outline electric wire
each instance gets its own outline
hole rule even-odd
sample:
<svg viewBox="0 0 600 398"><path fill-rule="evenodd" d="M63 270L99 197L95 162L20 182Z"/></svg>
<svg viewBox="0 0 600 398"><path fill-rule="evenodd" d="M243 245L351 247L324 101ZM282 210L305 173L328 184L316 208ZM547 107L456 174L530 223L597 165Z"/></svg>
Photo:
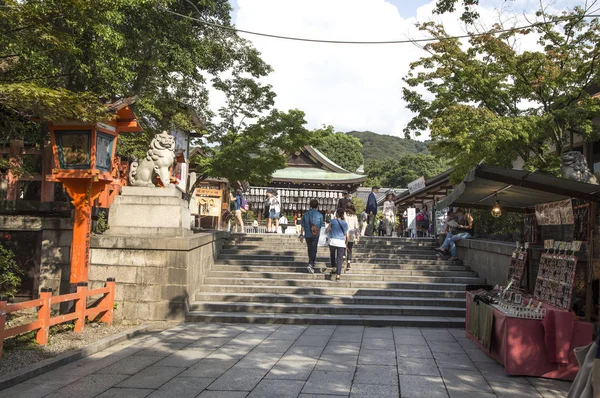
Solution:
<svg viewBox="0 0 600 398"><path fill-rule="evenodd" d="M167 9L163 10L177 16L195 21L213 27L234 32L277 39L306 42L333 44L347 44L370 45L395 44L412 44L422 42L430 42L439 41L442 39L434 38L408 39L402 40L376 41L353 41L335 40L315 39L287 36L257 32L241 29L234 27L221 25L183 14ZM523 26L485 32L451 36L446 37L443 39L457 39L468 38L493 34L498 34L527 29L550 24L556 24L564 21L560 19L549 21L538 22ZM600 17L600 15L584 15L583 18L595 18Z"/></svg>

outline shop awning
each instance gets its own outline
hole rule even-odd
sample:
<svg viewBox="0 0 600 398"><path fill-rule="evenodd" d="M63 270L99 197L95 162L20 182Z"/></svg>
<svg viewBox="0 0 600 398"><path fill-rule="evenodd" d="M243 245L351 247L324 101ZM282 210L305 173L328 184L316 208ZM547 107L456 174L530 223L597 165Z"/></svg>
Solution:
<svg viewBox="0 0 600 398"><path fill-rule="evenodd" d="M571 198L575 198L593 201L600 201L600 186L557 177L545 173L520 170L505 169L483 165L479 165L470 171L464 181L455 187L453 191L436 205L437 210L453 206L457 207L490 209L498 199L503 210L510 211L522 211L527 208L531 208L538 204L552 202Z"/></svg>
<svg viewBox="0 0 600 398"><path fill-rule="evenodd" d="M417 203L423 203L426 201L432 200L433 201L446 196L450 189L452 189L452 185L450 182L450 176L454 170L453 168L433 177L425 182L425 187L417 191L410 193L408 190L396 197L396 201L395 202L397 207L403 207L412 206Z"/></svg>

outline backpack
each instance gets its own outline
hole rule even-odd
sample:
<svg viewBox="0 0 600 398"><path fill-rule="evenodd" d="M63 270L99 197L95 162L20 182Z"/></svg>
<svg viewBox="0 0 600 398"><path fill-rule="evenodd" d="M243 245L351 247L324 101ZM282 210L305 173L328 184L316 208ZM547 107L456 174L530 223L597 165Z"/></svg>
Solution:
<svg viewBox="0 0 600 398"><path fill-rule="evenodd" d="M241 196L241 200L240 209L241 210L244 212L248 211L249 207L248 203L245 197Z"/></svg>
<svg viewBox="0 0 600 398"><path fill-rule="evenodd" d="M425 219L425 215L422 213L420 213L416 215L416 220L419 221L424 221Z"/></svg>

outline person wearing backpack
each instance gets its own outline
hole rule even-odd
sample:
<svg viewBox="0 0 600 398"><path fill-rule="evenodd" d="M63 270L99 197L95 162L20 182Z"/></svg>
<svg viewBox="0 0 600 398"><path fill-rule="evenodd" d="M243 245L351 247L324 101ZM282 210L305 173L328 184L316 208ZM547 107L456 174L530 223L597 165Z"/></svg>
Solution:
<svg viewBox="0 0 600 398"><path fill-rule="evenodd" d="M244 223L242 217L242 208L245 201L242 196L242 190L237 188L235 196L230 193L230 201L233 203L235 219L235 226L232 232L236 232L238 225L240 230L239 232L242 233L244 232ZM247 207L247 201L246 204Z"/></svg>
<svg viewBox="0 0 600 398"><path fill-rule="evenodd" d="M331 266L335 268L332 272L332 276L334 272L336 276L336 281L340 281L340 279L343 263L343 258L345 254L347 244L349 237L349 228L347 223L345 220L345 213L344 209L337 209L336 216L328 226L326 232L328 233L329 239L330 256Z"/></svg>
<svg viewBox="0 0 600 398"><path fill-rule="evenodd" d="M301 220L300 240L304 239L306 241L308 253L309 262L307 269L309 273L314 274L314 269L316 261L317 251L320 233L323 223L323 215L317 210L319 203L317 199L312 199L310 202L311 209L305 213Z"/></svg>

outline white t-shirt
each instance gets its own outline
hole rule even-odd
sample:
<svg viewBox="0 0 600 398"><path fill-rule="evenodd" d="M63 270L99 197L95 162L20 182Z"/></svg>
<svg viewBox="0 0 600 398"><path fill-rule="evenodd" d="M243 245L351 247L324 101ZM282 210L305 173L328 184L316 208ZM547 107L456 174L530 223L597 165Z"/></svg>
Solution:
<svg viewBox="0 0 600 398"><path fill-rule="evenodd" d="M280 211L280 202L278 197L276 196L272 196L269 201L270 203L270 211L272 212L279 213Z"/></svg>
<svg viewBox="0 0 600 398"><path fill-rule="evenodd" d="M279 219L279 224L282 225L286 225L288 224L288 220L287 217L283 216Z"/></svg>
<svg viewBox="0 0 600 398"><path fill-rule="evenodd" d="M349 238L349 242L354 242L356 236L359 235L360 231L360 226L357 215L350 215L346 213L344 218L348 225Z"/></svg>

